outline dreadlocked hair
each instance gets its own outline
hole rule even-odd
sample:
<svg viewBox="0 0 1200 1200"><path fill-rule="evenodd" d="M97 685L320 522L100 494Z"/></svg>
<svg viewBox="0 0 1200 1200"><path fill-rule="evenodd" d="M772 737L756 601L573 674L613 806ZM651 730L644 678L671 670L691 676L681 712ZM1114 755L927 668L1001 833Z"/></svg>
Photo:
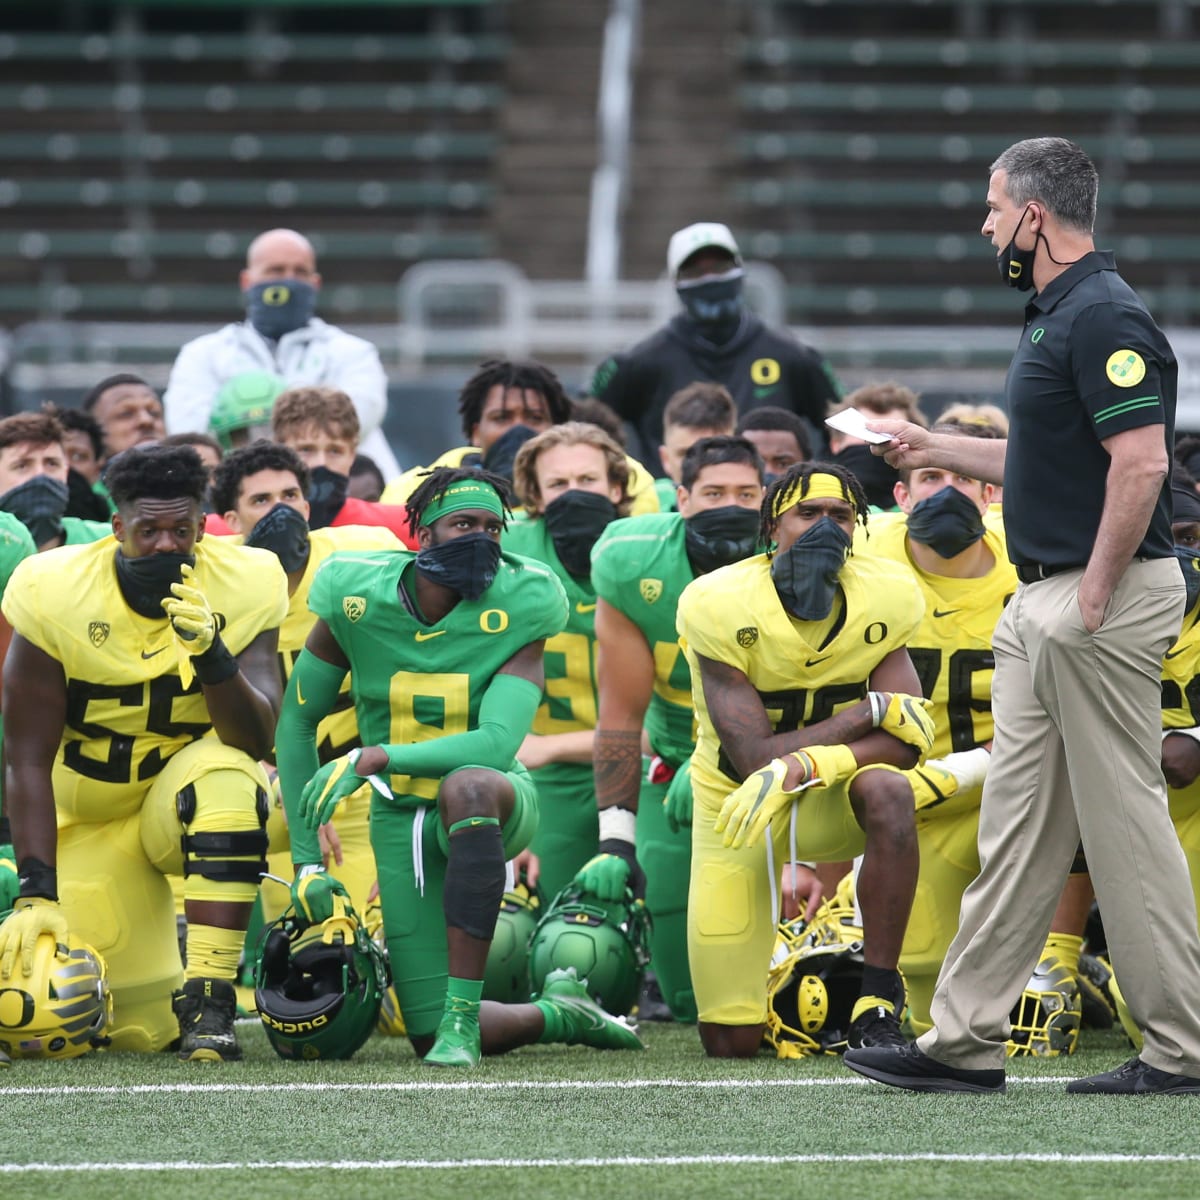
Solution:
<svg viewBox="0 0 1200 1200"><path fill-rule="evenodd" d="M536 393L543 397L551 424L561 424L571 418L571 403L555 373L547 367L533 360L492 360L484 361L464 386L460 394L458 409L462 422L464 437L470 442L473 431L480 421L487 395L494 386Z"/></svg>
<svg viewBox="0 0 1200 1200"><path fill-rule="evenodd" d="M411 534L415 537L425 511L431 502L455 483L468 480L480 480L491 485L498 493L503 511L503 524L507 528L507 520L512 514L513 499L509 482L502 477L475 467L440 467L421 473L421 481L410 495L406 504L406 513Z"/></svg>
<svg viewBox="0 0 1200 1200"><path fill-rule="evenodd" d="M843 498L855 507L857 521L866 529L868 521L869 501L861 484L851 472L839 465L831 462L811 461L795 464L767 489L760 508L760 538L763 544L770 547L774 541L774 532L779 519L773 514L777 500L796 489L796 500L803 500L808 494L811 477L816 474L827 474L838 479L842 485Z"/></svg>

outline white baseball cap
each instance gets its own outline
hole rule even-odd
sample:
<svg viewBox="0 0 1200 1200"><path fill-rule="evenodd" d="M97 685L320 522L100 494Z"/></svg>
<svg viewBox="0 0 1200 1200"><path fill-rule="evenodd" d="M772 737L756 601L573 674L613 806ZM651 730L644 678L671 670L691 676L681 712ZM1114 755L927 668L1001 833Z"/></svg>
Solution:
<svg viewBox="0 0 1200 1200"><path fill-rule="evenodd" d="M700 222L691 225L674 233L669 242L667 257L668 274L674 281L682 264L697 251L707 247L715 247L728 251L739 265L742 261L739 248L728 226L720 223Z"/></svg>

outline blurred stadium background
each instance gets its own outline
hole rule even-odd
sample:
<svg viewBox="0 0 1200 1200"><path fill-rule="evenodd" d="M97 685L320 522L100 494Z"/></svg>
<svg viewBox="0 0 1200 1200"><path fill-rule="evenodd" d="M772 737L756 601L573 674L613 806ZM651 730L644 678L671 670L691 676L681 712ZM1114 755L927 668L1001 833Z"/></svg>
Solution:
<svg viewBox="0 0 1200 1200"><path fill-rule="evenodd" d="M1099 245L1115 248L1121 268L1171 334L1182 362L1181 426L1200 430L1200 4L1195 0L522 0L7 0L0 8L0 348L4 411L29 409L47 398L70 404L113 369L139 370L160 387L181 342L240 315L236 276L251 236L276 224L298 228L315 242L325 283L318 314L377 342L393 384L388 434L405 466L459 441L452 400L468 368L485 355L533 355L552 363L577 392L606 353L632 343L675 309L663 272L669 233L697 219L729 222L749 259L752 304L826 353L846 385L893 376L923 391L934 410L953 398L996 399L1018 327L1021 301L997 283L989 245L978 235L989 161L1019 137L1056 133L1080 141L1102 171Z"/></svg>

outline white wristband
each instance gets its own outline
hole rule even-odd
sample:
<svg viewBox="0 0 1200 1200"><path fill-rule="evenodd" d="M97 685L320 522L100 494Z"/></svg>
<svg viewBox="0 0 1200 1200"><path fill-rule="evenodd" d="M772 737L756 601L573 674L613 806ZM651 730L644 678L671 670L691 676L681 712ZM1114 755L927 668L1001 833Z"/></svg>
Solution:
<svg viewBox="0 0 1200 1200"><path fill-rule="evenodd" d="M941 759L929 759L929 764L941 768L955 777L961 790L981 786L985 779L990 762L990 752L982 746L967 751L952 753Z"/></svg>
<svg viewBox="0 0 1200 1200"><path fill-rule="evenodd" d="M890 694L881 692L871 691L867 697L870 703L872 716L872 724L874 728L878 728L883 720L890 702Z"/></svg>
<svg viewBox="0 0 1200 1200"><path fill-rule="evenodd" d="M615 839L636 845L636 814L630 810L617 806L605 807L599 811L599 842L609 839Z"/></svg>

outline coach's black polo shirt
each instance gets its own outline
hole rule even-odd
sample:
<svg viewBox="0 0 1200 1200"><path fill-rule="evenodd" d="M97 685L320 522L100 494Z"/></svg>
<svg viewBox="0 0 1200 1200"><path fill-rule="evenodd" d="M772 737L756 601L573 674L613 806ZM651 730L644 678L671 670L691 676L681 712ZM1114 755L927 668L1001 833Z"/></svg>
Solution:
<svg viewBox="0 0 1200 1200"><path fill-rule="evenodd" d="M1168 342L1135 292L1118 275L1111 252L1091 252L1056 278L1026 306L1024 331L1008 373L1006 388L1011 424L1004 475L1004 521L1010 557L1015 564L1073 565L1086 563L1092 552L1102 512L1110 459L1100 442L1118 432L1161 422L1168 451L1173 443L1178 365ZM1140 557L1172 556L1170 488L1165 480L1146 535L1137 552Z"/></svg>

